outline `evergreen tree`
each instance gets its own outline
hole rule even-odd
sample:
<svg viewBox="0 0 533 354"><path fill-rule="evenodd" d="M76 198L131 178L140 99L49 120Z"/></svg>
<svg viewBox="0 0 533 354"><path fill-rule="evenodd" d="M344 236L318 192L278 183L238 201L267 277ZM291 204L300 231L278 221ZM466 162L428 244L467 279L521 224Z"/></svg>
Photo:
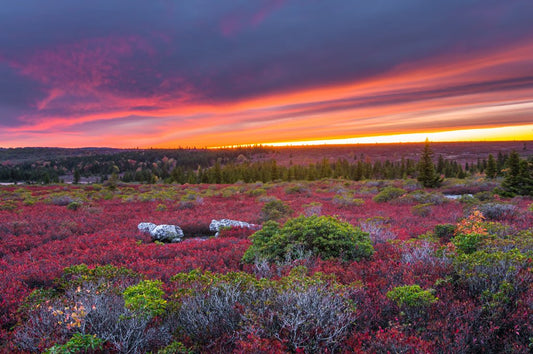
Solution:
<svg viewBox="0 0 533 354"><path fill-rule="evenodd" d="M444 168L445 164L443 156L440 154L439 153L438 160L437 169L437 173L442 174L444 173Z"/></svg>
<svg viewBox="0 0 533 354"><path fill-rule="evenodd" d="M521 160L519 154L515 151L513 151L507 160L507 169L505 178L502 183L502 187L506 196L525 195L533 195L533 178L530 163L526 160Z"/></svg>
<svg viewBox="0 0 533 354"><path fill-rule="evenodd" d="M419 173L418 180L425 186L423 187L433 188L437 187L441 184L442 180L439 175L437 175L435 171L435 167L432 160L433 153L431 149L430 144L428 139L426 139L424 149L421 157L419 161Z"/></svg>
<svg viewBox="0 0 533 354"><path fill-rule="evenodd" d="M81 176L80 175L80 171L77 169L75 169L73 177L73 184L78 184L80 180Z"/></svg>
<svg viewBox="0 0 533 354"><path fill-rule="evenodd" d="M489 154L488 159L486 171L486 177L491 179L496 177L497 173L496 161L493 155L491 154Z"/></svg>

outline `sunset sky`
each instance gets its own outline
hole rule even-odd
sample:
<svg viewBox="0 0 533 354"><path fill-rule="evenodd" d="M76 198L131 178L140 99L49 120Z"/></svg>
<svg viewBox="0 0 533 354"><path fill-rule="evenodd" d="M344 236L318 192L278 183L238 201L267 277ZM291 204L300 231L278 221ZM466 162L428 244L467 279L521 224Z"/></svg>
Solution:
<svg viewBox="0 0 533 354"><path fill-rule="evenodd" d="M365 1L343 0L252 0L234 1L126 0L120 1L26 0L4 2L0 8L0 147L45 146L78 147L96 146L117 147L208 147L273 143L328 143L418 141L489 140L533 140L533 0L381 0Z"/></svg>

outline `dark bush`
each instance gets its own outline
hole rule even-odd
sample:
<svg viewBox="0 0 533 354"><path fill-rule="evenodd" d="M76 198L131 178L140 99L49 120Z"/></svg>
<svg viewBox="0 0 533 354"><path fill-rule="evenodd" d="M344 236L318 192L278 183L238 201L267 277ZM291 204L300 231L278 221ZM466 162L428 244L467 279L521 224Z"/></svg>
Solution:
<svg viewBox="0 0 533 354"><path fill-rule="evenodd" d="M292 209L288 205L277 199L266 202L261 210L261 214L260 218L262 222L273 220L274 221L280 220L287 217L292 213Z"/></svg>
<svg viewBox="0 0 533 354"><path fill-rule="evenodd" d="M451 224L439 224L434 227L434 232L435 236L441 239L449 240L454 235L455 229L455 225Z"/></svg>

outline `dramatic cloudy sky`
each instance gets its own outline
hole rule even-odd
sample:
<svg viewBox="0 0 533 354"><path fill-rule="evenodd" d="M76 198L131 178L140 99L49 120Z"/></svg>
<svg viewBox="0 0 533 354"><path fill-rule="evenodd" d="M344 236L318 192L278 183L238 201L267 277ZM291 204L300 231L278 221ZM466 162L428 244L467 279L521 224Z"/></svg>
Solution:
<svg viewBox="0 0 533 354"><path fill-rule="evenodd" d="M419 138L434 132L447 132L440 137L464 140L484 138L533 139L533 1L529 0L241 0L224 1L206 0L101 0L83 1L61 0L5 1L0 8L0 147L30 146L195 147L319 140L420 133Z"/></svg>

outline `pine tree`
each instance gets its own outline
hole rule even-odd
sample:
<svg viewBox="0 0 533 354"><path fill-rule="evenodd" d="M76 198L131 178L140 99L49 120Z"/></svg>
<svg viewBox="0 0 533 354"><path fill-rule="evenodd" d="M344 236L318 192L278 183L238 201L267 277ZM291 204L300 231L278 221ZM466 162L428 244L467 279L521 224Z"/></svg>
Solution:
<svg viewBox="0 0 533 354"><path fill-rule="evenodd" d="M81 176L80 175L80 171L77 169L75 169L73 177L73 184L78 184L80 180Z"/></svg>
<svg viewBox="0 0 533 354"><path fill-rule="evenodd" d="M502 187L506 196L525 195L533 195L533 180L532 173L529 162L526 160L521 160L519 154L514 150L509 156L507 163L507 169L505 178L502 183Z"/></svg>
<svg viewBox="0 0 533 354"><path fill-rule="evenodd" d="M419 174L418 179L425 187L430 188L436 188L443 182L440 176L436 174L434 165L432 159L433 153L431 149L430 144L428 139L426 139L424 149L421 157L419 163Z"/></svg>
<svg viewBox="0 0 533 354"><path fill-rule="evenodd" d="M486 171L486 177L491 179L496 177L497 173L496 161L493 155L491 154L489 154L488 159Z"/></svg>

